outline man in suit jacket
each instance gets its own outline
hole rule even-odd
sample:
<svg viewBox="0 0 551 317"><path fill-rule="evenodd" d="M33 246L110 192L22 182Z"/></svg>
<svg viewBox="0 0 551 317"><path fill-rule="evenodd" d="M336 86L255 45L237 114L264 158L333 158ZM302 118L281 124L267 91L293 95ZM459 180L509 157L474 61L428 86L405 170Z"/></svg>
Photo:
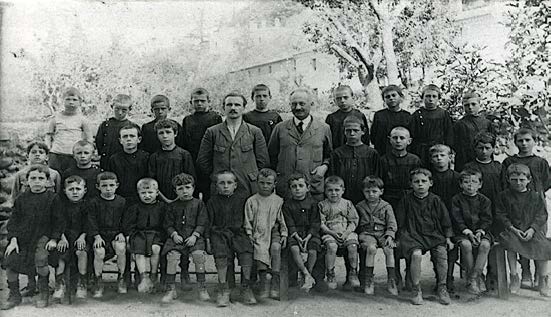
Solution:
<svg viewBox="0 0 551 317"><path fill-rule="evenodd" d="M212 176L222 171L231 171L236 175L238 185L236 193L249 196L257 192L257 174L259 169L269 166L269 159L265 139L260 129L243 121L242 117L247 102L244 96L238 93L230 93L224 97L223 104L226 120L207 129L202 139L197 158L197 164L200 170L206 175ZM211 194L215 189L211 183Z"/></svg>
<svg viewBox="0 0 551 317"><path fill-rule="evenodd" d="M272 133L269 143L268 149L272 165L278 174L278 180L276 189L278 194L283 197L288 196L289 192L287 181L289 176L294 173L302 173L309 178L312 196L320 201L324 197L323 180L328 168L330 155L332 148L332 138L330 129L327 124L313 118L310 114L310 110L314 103L312 93L306 88L297 88L290 95L290 105L294 117L278 124Z"/></svg>

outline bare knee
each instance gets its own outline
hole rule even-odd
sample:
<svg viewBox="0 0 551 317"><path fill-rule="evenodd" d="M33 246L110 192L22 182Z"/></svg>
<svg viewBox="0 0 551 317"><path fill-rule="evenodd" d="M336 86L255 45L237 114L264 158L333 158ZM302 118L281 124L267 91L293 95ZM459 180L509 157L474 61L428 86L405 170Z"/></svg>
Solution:
<svg viewBox="0 0 551 317"><path fill-rule="evenodd" d="M470 241L468 240L462 240L460 243L460 247L462 252L466 252L471 253L472 251L472 245Z"/></svg>
<svg viewBox="0 0 551 317"><path fill-rule="evenodd" d="M180 256L180 253L177 251L173 251L175 250L168 252L167 257L167 262L170 263L175 263L179 260Z"/></svg>
<svg viewBox="0 0 551 317"><path fill-rule="evenodd" d="M87 252L83 250L78 250L75 252L75 256L76 255L78 259L87 258Z"/></svg>
<svg viewBox="0 0 551 317"><path fill-rule="evenodd" d="M105 249L102 247L98 248L95 248L94 251L94 255L95 259L99 259L103 260L105 257Z"/></svg>
<svg viewBox="0 0 551 317"><path fill-rule="evenodd" d="M155 255L159 255L161 250L161 247L160 246L155 244L156 245L152 245L152 254Z"/></svg>
<svg viewBox="0 0 551 317"><path fill-rule="evenodd" d="M276 254L280 253L281 249L281 244L278 242L272 242L270 248L270 249L271 254Z"/></svg>
<svg viewBox="0 0 551 317"><path fill-rule="evenodd" d="M366 250L367 254L374 255L377 253L377 245L374 243L368 243L366 246Z"/></svg>
<svg viewBox="0 0 551 317"><path fill-rule="evenodd" d="M484 239L485 240L482 240L479 246L479 252L483 252L488 253L491 247L491 245L489 241Z"/></svg>
<svg viewBox="0 0 551 317"><path fill-rule="evenodd" d="M326 244L327 248L327 253L332 255L337 253L338 247L338 245L336 243L330 242ZM310 252L312 250L309 250L309 254Z"/></svg>
<svg viewBox="0 0 551 317"><path fill-rule="evenodd" d="M414 250L413 250L411 254L411 260L413 261L415 260L420 261L422 258L422 251L418 249Z"/></svg>
<svg viewBox="0 0 551 317"><path fill-rule="evenodd" d="M125 254L126 252L126 243L122 242L115 241L113 244L113 247L117 255Z"/></svg>
<svg viewBox="0 0 551 317"><path fill-rule="evenodd" d="M393 248L385 247L384 246L383 251L384 253L386 258L392 257L393 259L394 257L394 250Z"/></svg>

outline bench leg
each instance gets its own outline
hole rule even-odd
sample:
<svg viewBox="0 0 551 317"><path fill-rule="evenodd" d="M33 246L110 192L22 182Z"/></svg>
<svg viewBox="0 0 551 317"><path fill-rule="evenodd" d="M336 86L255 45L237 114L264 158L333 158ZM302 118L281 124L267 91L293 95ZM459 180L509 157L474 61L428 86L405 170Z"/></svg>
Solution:
<svg viewBox="0 0 551 317"><path fill-rule="evenodd" d="M502 247L498 245L499 246L495 246L495 252L493 252L495 256L496 269L497 275L497 283L498 297L501 299L508 299L509 295L509 291L507 279L507 273L506 260L505 251Z"/></svg>
<svg viewBox="0 0 551 317"><path fill-rule="evenodd" d="M288 291L289 283L288 278L289 280L288 274L289 264L288 266L289 252L290 248L285 248L281 250L280 278L280 301L287 301L288 299Z"/></svg>

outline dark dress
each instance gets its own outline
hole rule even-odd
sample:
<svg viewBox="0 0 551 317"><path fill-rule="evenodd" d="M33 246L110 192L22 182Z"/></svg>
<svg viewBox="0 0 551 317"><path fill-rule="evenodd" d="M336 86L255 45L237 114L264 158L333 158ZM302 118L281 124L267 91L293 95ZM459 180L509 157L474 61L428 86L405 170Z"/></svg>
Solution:
<svg viewBox="0 0 551 317"><path fill-rule="evenodd" d="M398 238L402 254L407 255L408 259L414 249L420 249L423 253L439 245L445 245L447 238L451 238L453 234L451 222L448 211L443 202L437 195L429 192L428 196L421 198L416 197L413 192L405 195L396 208L396 214L398 226Z"/></svg>
<svg viewBox="0 0 551 317"><path fill-rule="evenodd" d="M149 159L148 170L149 177L156 179L159 185L159 190L169 199L174 199L177 197L172 184L173 177L181 173L186 173L191 175L196 179L196 175L193 160L189 152L177 146L173 149L168 151L162 149L152 154Z"/></svg>
<svg viewBox="0 0 551 317"><path fill-rule="evenodd" d="M378 111L374 115L373 122L371 127L370 140L380 155L384 155L390 152L391 147L389 143L389 134L393 128L400 126L408 128L411 120L411 114L404 110L399 110L397 113L388 109L383 109Z"/></svg>
<svg viewBox="0 0 551 317"><path fill-rule="evenodd" d="M486 119L483 115L476 116L472 115L466 115L454 124L454 145L456 153L455 160L455 170L459 172L463 170L465 163L475 160L474 142L474 138L477 133L484 132L494 133L493 125L490 120Z"/></svg>
<svg viewBox="0 0 551 317"><path fill-rule="evenodd" d="M411 136L413 140L409 148L411 152L419 156L424 166L429 168L429 156L428 151L430 147L436 144L444 144L453 147L453 130L452 121L449 112L439 107L433 110L428 110L425 108L421 108L414 112L411 119L409 128Z"/></svg>
<svg viewBox="0 0 551 317"><path fill-rule="evenodd" d="M280 115L276 111L270 110L265 112L261 112L255 109L249 112L248 112L243 115L243 119L244 121L260 128L265 138L267 144L268 144L272 131L276 124L283 121Z"/></svg>
<svg viewBox="0 0 551 317"><path fill-rule="evenodd" d="M433 179L433 185L430 190L435 194L439 196L445 204L447 209L451 211L452 202L452 198L457 194L461 192L461 188L459 187L460 181L460 174L453 170L449 169L443 172L432 171Z"/></svg>
<svg viewBox="0 0 551 317"><path fill-rule="evenodd" d="M139 148L136 152L130 154L123 151L115 154L110 157L108 166L108 170L115 173L118 176L119 186L116 193L127 199L127 204L130 205L138 201L137 187L137 183L139 180L148 176L148 171L149 153Z"/></svg>
<svg viewBox="0 0 551 317"><path fill-rule="evenodd" d="M66 170L62 173L62 189L64 189L64 183L66 178L73 175L77 175L81 177L85 180L86 184L87 191L84 198L88 200L95 197L99 196L99 192L96 187L97 181L97 175L103 171L99 167L95 166L91 166L90 168L82 169L78 167L73 167Z"/></svg>
<svg viewBox="0 0 551 317"><path fill-rule="evenodd" d="M20 194L14 202L11 215L7 225L8 233L7 239L17 238L19 253L13 252L5 258L5 267L22 274L30 274L35 271L35 256L41 254L45 263L39 263L42 265L47 265L48 252L44 248L51 234L53 201L57 195L51 191L47 191L40 193L33 193L29 190Z"/></svg>
<svg viewBox="0 0 551 317"><path fill-rule="evenodd" d="M188 201L177 200L168 205L166 215L164 221L164 225L167 235L167 240L162 251L163 256L169 252L175 250L186 256L190 253L196 250L205 250L205 243L203 235L208 222L208 216L205 204L199 199L194 198ZM194 246L188 247L183 243L179 245L174 242L171 236L176 231L184 240L196 232L202 236L198 237Z"/></svg>
<svg viewBox="0 0 551 317"><path fill-rule="evenodd" d="M152 154L158 151L162 148L156 132L154 127L157 121L158 120L154 120L144 124L141 128L142 136L142 140L139 145L139 149L140 148L151 154ZM177 122L175 120L169 119L178 125L177 132L177 135L175 139L176 146L184 147L183 136L183 130L181 125Z"/></svg>
<svg viewBox="0 0 551 317"><path fill-rule="evenodd" d="M496 217L504 229L499 236L499 238L505 249L515 252L529 259L538 260L551 260L551 239L545 237L544 230L547 224L547 214L544 201L539 193L529 190L525 192L518 192L510 189L507 189L499 194L496 200ZM532 228L536 231L531 240L527 242L521 241L512 231L507 230L511 225L523 231Z"/></svg>
<svg viewBox="0 0 551 317"><path fill-rule="evenodd" d="M150 204L145 204L140 201L127 209L127 211L124 217L123 226L126 232L126 235L130 237L130 249L132 253L143 255L148 257L152 255L152 248L153 244L161 246L166 239L166 235L163 226L165 214L166 214L167 206L164 202L160 201Z"/></svg>
<svg viewBox="0 0 551 317"><path fill-rule="evenodd" d="M330 162L330 171L329 175L337 175L344 179L345 187L345 191L343 197L351 201L356 204L363 200L364 196L362 190L362 182L365 177L371 175L380 176L380 158L377 151L364 144L357 146L351 146L345 144L332 152Z"/></svg>
<svg viewBox="0 0 551 317"><path fill-rule="evenodd" d="M134 123L127 119L121 121L114 118L109 118L109 119L101 123L98 129L96 136L95 142L98 153L101 156L100 161L100 167L105 170L107 170L107 166L110 158L113 154L123 151L123 148L119 141L119 131L122 126Z"/></svg>
<svg viewBox="0 0 551 317"><path fill-rule="evenodd" d="M311 238L308 243L307 248L309 250L321 251L321 244L320 233L321 219L317 201L311 196L311 195L307 195L305 199L301 200L289 199L285 200L282 206L282 210L286 224L288 228L289 237L288 246L298 245L298 242L292 237L295 232L302 238L304 238L309 234L311 234Z"/></svg>
<svg viewBox="0 0 551 317"><path fill-rule="evenodd" d="M454 240L456 241L468 239L468 237L462 233L465 229L469 229L474 233L481 228L485 233L484 238L491 242L493 241L490 230L493 220L490 199L479 193L474 196L469 196L462 193L459 193L452 198L452 207L450 212L452 224L455 235Z"/></svg>
<svg viewBox="0 0 551 317"><path fill-rule="evenodd" d="M105 259L115 256L115 252L112 246L112 242L118 234L126 232L123 226L123 220L126 207L126 200L117 194L113 200L106 200L100 197L96 197L89 201L88 206L88 238L89 244L92 244L96 235L100 235L105 242Z"/></svg>
<svg viewBox="0 0 551 317"><path fill-rule="evenodd" d="M403 198L407 191L411 189L410 180L410 171L421 166L421 161L416 155L409 153L402 157L399 157L392 153L389 153L381 157L381 177L384 183L384 188L383 199L389 203L395 210L399 201Z"/></svg>
<svg viewBox="0 0 551 317"><path fill-rule="evenodd" d="M543 197L545 192L551 187L551 173L549 163L543 158L536 155L533 155L525 157L519 157L517 154L506 158L502 164L501 174L503 187L508 189L507 174L507 169L511 164L516 163L523 164L529 167L531 173L532 179L527 187L531 190L539 193Z"/></svg>
<svg viewBox="0 0 551 317"><path fill-rule="evenodd" d="M76 250L75 242L81 234L87 232L87 224L88 220L87 215L88 210L86 201L83 199L77 202L69 201L65 195L61 194L54 199L52 213L53 220L52 231L50 238L59 241L63 233L68 241L68 247L65 252L62 253L56 250L50 251L49 258L49 262L51 266L57 267L60 258L67 262L71 260Z"/></svg>
<svg viewBox="0 0 551 317"><path fill-rule="evenodd" d="M245 195L235 194L228 196L216 194L211 197L207 203L207 209L209 228L206 235L211 241L212 250L215 258L231 258L234 254L238 255L240 262L242 261L242 254L248 253L253 254L253 246L244 229L244 210L247 197ZM251 265L251 263L241 263L241 265Z"/></svg>
<svg viewBox="0 0 551 317"><path fill-rule="evenodd" d="M332 145L334 149L335 149L346 143L346 138L345 138L343 122L346 117L350 115L356 116L358 118L362 121L364 125L365 133L362 137L362 142L367 145L371 144L370 143L369 130L368 122L366 116L362 112L357 109L353 109L349 112L345 112L340 109L328 115L325 122L330 126L331 133L332 137Z"/></svg>

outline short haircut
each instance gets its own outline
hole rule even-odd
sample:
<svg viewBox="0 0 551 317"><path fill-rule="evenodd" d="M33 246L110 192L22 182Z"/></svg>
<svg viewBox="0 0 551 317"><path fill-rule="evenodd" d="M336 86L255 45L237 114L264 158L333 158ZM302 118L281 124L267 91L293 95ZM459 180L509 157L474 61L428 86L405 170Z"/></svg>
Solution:
<svg viewBox="0 0 551 317"><path fill-rule="evenodd" d="M156 95L152 98L150 104L152 109L154 105L155 105L162 102L165 103L167 107L170 107L170 103L169 98L164 95L159 94L157 95Z"/></svg>
<svg viewBox="0 0 551 317"><path fill-rule="evenodd" d="M350 92L351 96L354 96L354 93L352 89L349 85L341 85L337 86L334 90L333 95L338 91L347 90Z"/></svg>
<svg viewBox="0 0 551 317"><path fill-rule="evenodd" d="M405 127L401 126L396 126L398 127L394 127L389 133L388 136L390 136L393 132L398 131L404 132L407 133L408 136L411 137L410 131Z"/></svg>
<svg viewBox="0 0 551 317"><path fill-rule="evenodd" d="M394 91L398 93L401 97L404 97L402 89L397 85L392 84L383 88L383 89L381 94L384 100L384 95L388 92Z"/></svg>
<svg viewBox="0 0 551 317"><path fill-rule="evenodd" d="M48 154L50 150L48 146L43 142L39 141L33 141L28 145L26 150L28 155L34 146L38 147L40 149L44 150L46 154Z"/></svg>
<svg viewBox="0 0 551 317"><path fill-rule="evenodd" d="M473 146L475 146L480 143L489 144L491 144L493 148L494 147L496 146L496 138L494 134L487 132L481 132L477 134L476 134L473 141Z"/></svg>
<svg viewBox="0 0 551 317"><path fill-rule="evenodd" d="M268 92L269 97L273 97L271 96L271 92L268 86L264 84L258 84L254 86L251 93L251 99L255 100L254 99L255 94L258 90L259 91L267 90Z"/></svg>
<svg viewBox="0 0 551 317"><path fill-rule="evenodd" d="M481 96L478 92L474 91L466 91L462 96L462 101L464 101L468 99L479 98L481 98Z"/></svg>
<svg viewBox="0 0 551 317"><path fill-rule="evenodd" d="M215 183L217 182L220 175L225 175L225 174L234 176L233 177L234 181L238 181L237 180L236 174L231 171L227 170L222 170L224 171L217 172L214 176Z"/></svg>
<svg viewBox="0 0 551 317"><path fill-rule="evenodd" d="M71 175L65 179L64 184L65 187L70 184L75 183L80 184L82 183L86 189L86 182L81 176L77 175Z"/></svg>
<svg viewBox="0 0 551 317"><path fill-rule="evenodd" d="M69 96L76 96L81 102L83 99L83 98L79 90L73 87L70 87L66 89L63 94L63 99L64 99Z"/></svg>
<svg viewBox="0 0 551 317"><path fill-rule="evenodd" d="M351 114L350 113L343 121L343 127L347 124L354 123L359 124L361 129L364 130L365 128L364 122L358 116Z"/></svg>
<svg viewBox="0 0 551 317"><path fill-rule="evenodd" d="M193 89L190 95L190 101L192 101L194 96L198 95L199 96L206 96L207 100L210 101L210 95L208 91L204 88L198 87L200 88L197 88Z"/></svg>
<svg viewBox="0 0 551 317"><path fill-rule="evenodd" d="M332 175L334 176L330 176L325 179L325 186L330 185L340 185L343 189L345 186L344 181L341 177Z"/></svg>
<svg viewBox="0 0 551 317"><path fill-rule="evenodd" d="M259 171L258 175L260 178L260 176L268 178L267 177L273 176L274 180L277 180L277 173L273 170L269 168L263 168Z"/></svg>
<svg viewBox="0 0 551 317"><path fill-rule="evenodd" d="M155 132L156 132L161 129L172 129L176 135L178 132L178 126L176 122L170 119L165 119L157 121L154 126Z"/></svg>
<svg viewBox="0 0 551 317"><path fill-rule="evenodd" d="M376 176L372 175L365 177L362 182L362 189L373 188L378 188L382 190L384 189L384 183L382 179Z"/></svg>
<svg viewBox="0 0 551 317"><path fill-rule="evenodd" d="M129 95L123 94L117 94L112 101L114 105L115 102L122 103L126 103L130 104L132 103L131 98Z"/></svg>
<svg viewBox="0 0 551 317"><path fill-rule="evenodd" d="M480 180L478 181L482 181L482 174L479 170L473 169L467 168L469 169L464 169L464 170L460 172L460 181L462 181L468 177L475 176Z"/></svg>
<svg viewBox="0 0 551 317"><path fill-rule="evenodd" d="M74 144L72 149L73 151L74 152L77 147L82 147L91 146L94 151L95 149L95 144L86 140L79 140Z"/></svg>
<svg viewBox="0 0 551 317"><path fill-rule="evenodd" d="M535 140L533 141L537 140L538 136L537 132L531 129L527 128L521 128L515 132L513 136L515 142L517 141L517 137L523 135L531 135L531 137Z"/></svg>
<svg viewBox="0 0 551 317"><path fill-rule="evenodd" d="M292 181L296 181L302 179L304 180L307 185L309 185L309 181L305 174L300 173L294 173L290 175L287 182L288 184L288 186L290 186Z"/></svg>
<svg viewBox="0 0 551 317"><path fill-rule="evenodd" d="M124 124L119 130L119 139L120 137L120 131L123 130L136 129L138 137L141 137L142 135L141 128L136 124L132 122L131 122Z"/></svg>
<svg viewBox="0 0 551 317"><path fill-rule="evenodd" d="M289 95L289 99L290 98L296 93L303 92L301 93L306 93L310 102L313 103L314 100L312 92L311 93L310 89L303 87L297 87L299 88L295 88Z"/></svg>
<svg viewBox="0 0 551 317"><path fill-rule="evenodd" d="M153 188L154 189L158 189L158 183L155 179L151 178L143 178L138 181L136 186L138 190L143 189Z"/></svg>
<svg viewBox="0 0 551 317"><path fill-rule="evenodd" d="M432 182L432 174L428 169L422 168L416 168L411 171L410 172L410 181L412 180L414 176L419 175L423 175L427 176Z"/></svg>
<svg viewBox="0 0 551 317"><path fill-rule="evenodd" d="M173 187L175 188L182 185L186 185L190 184L194 186L195 186L195 180L193 176L189 174L185 173L180 173L173 177L172 182Z"/></svg>
<svg viewBox="0 0 551 317"><path fill-rule="evenodd" d="M105 171L107 172L102 172L97 175L96 179L96 183L99 184L101 181L106 180L114 180L118 183L118 179L116 174L112 172L109 172Z"/></svg>
<svg viewBox="0 0 551 317"><path fill-rule="evenodd" d="M247 101L245 97L241 93L234 91L232 91L224 96L223 101L223 105L224 107L226 103L226 99L229 97L237 97L241 98L243 102L243 104L244 108L247 104Z"/></svg>
<svg viewBox="0 0 551 317"><path fill-rule="evenodd" d="M429 156L431 156L436 153L447 152L450 156L452 153L451 149L449 146L442 144L438 144L431 146L429 149Z"/></svg>
<svg viewBox="0 0 551 317"><path fill-rule="evenodd" d="M527 177L529 179L531 179L531 172L529 167L523 164L516 163L512 163L507 169L507 178L508 178L513 175L523 175Z"/></svg>
<svg viewBox="0 0 551 317"><path fill-rule="evenodd" d="M431 91L436 91L438 94L438 98L441 98L442 94L441 89L437 86L433 84L429 84L423 87L421 94L421 98L423 98L426 92L430 90Z"/></svg>
<svg viewBox="0 0 551 317"><path fill-rule="evenodd" d="M37 171L41 173L44 173L47 179L48 178L49 180L50 174L49 168L47 165L37 164L33 164L35 165L31 165L26 175L26 179L28 179L29 176L32 171Z"/></svg>

